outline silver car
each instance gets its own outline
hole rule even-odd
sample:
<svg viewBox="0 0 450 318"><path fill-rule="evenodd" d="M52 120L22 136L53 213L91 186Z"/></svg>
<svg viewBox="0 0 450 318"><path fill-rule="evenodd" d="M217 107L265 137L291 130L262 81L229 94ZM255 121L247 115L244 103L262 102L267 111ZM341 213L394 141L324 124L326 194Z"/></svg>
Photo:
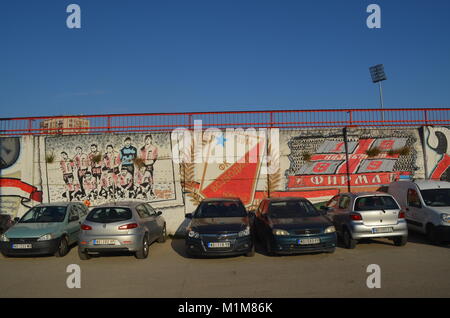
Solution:
<svg viewBox="0 0 450 318"><path fill-rule="evenodd" d="M121 202L117 204L106 204L93 208L89 213L82 225L78 242L79 246L78 251L80 259L85 260L90 259L90 254L94 254L123 251L126 252L133 252L138 259L144 259L148 257L150 244L156 241L163 243L166 237L166 223L160 212L155 211L150 205L144 202L134 201L128 202Z"/></svg>
<svg viewBox="0 0 450 318"><path fill-rule="evenodd" d="M367 192L363 193L344 193L337 195L330 200L327 205L321 208L332 221L339 235L343 240L345 248L355 248L358 240L368 238L388 238L393 240L396 246L404 246L407 242L408 231L404 213L394 198L390 194L379 192Z"/></svg>

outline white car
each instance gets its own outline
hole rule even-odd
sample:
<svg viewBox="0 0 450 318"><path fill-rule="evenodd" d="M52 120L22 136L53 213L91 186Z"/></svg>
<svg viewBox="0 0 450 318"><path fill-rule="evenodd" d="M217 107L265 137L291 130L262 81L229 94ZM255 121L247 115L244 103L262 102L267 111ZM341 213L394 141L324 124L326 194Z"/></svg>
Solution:
<svg viewBox="0 0 450 318"><path fill-rule="evenodd" d="M450 182L429 180L419 180L409 181L404 180L391 183L388 188L388 193L394 196L406 213L406 219L409 229L426 234L431 243L438 243L444 241L450 241Z"/></svg>

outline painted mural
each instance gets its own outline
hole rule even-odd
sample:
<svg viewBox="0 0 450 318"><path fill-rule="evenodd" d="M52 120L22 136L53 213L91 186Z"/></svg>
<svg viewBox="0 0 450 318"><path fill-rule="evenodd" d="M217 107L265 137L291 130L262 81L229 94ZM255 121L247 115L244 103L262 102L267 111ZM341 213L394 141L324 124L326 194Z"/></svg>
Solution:
<svg viewBox="0 0 450 318"><path fill-rule="evenodd" d="M349 129L347 139L348 163L342 129L335 129L327 131L302 131L288 140L290 166L285 172L287 180L286 188L290 191L315 191L307 196L314 201L318 201L329 198L331 193L347 192L350 185L350 191L374 191L400 178L412 178L419 169L417 158L417 150L415 146L419 140L419 136L415 130L401 129L397 130L357 129Z"/></svg>
<svg viewBox="0 0 450 318"><path fill-rule="evenodd" d="M446 127L424 127L425 135L425 148L427 160L427 166L428 178L438 180L450 181L450 149L449 145L450 141L450 129Z"/></svg>
<svg viewBox="0 0 450 318"><path fill-rule="evenodd" d="M176 190L174 169L171 158L171 143L169 134L134 134L126 135L113 134L109 135L46 137L46 156L49 201L83 201L88 200L93 206L112 200L127 200L138 199L150 202L172 201L176 199Z"/></svg>
<svg viewBox="0 0 450 318"><path fill-rule="evenodd" d="M41 184L39 178L33 179L34 174L33 172L34 166L31 160L27 161L28 158L33 158L37 147L39 146L32 137L7 137L5 138L0 138L0 213L5 214L9 214L14 217L22 215L28 208L38 203L42 202L42 197Z"/></svg>

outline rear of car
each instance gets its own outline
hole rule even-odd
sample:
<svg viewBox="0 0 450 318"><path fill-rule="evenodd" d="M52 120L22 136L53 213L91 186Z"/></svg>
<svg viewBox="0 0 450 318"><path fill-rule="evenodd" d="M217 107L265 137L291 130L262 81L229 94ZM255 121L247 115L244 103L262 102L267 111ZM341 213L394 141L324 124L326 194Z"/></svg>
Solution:
<svg viewBox="0 0 450 318"><path fill-rule="evenodd" d="M117 252L130 252L135 254L136 258L142 259L148 257L149 247L152 242L156 238L161 240L161 236L165 236L165 224L164 219L160 217L160 213L152 215L146 205L141 203L133 203L121 205L105 205L92 209L81 226L81 230L78 243L79 247L78 251L80 259L84 260L89 259L91 254L95 254Z"/></svg>
<svg viewBox="0 0 450 318"><path fill-rule="evenodd" d="M242 203L239 199L209 199L202 201L194 213L185 216L191 219L186 232L185 243L186 251L189 256L224 256L239 255L254 256L254 247L251 228L250 227L250 217Z"/></svg>
<svg viewBox="0 0 450 318"><path fill-rule="evenodd" d="M407 225L405 219L405 214L396 201L391 195L385 193L375 192L377 193L346 194L342 194L341 197L349 197L348 207L337 211L331 211L330 215L344 241L344 245L348 248L354 248L358 241L362 239L377 238L388 238L393 240L395 245L402 246L406 244L408 235Z"/></svg>
<svg viewBox="0 0 450 318"><path fill-rule="evenodd" d="M268 254L293 254L323 252L334 253L337 243L337 237L335 228L329 219L325 217L307 200L303 198L270 198L262 201L256 213L255 226L255 232L258 238L264 245Z"/></svg>

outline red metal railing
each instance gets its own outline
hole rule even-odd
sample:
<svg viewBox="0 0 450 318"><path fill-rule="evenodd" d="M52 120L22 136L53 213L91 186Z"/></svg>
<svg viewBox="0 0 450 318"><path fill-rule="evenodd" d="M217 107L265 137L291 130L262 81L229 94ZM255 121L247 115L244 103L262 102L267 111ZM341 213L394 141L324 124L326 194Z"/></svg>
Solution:
<svg viewBox="0 0 450 318"><path fill-rule="evenodd" d="M179 127L193 129L196 120L201 120L203 128L215 127L220 128L250 128L271 128L275 127L283 129L298 128L369 127L416 126L439 125L450 125L450 108L399 108L397 109L336 109L314 110L289 110L255 111L203 112L179 113L151 113L129 114L87 115L54 116L9 118L0 118L0 136L41 135L93 133L110 133L170 131ZM77 127L69 127L45 128L41 124L48 119L56 121L66 119L89 119L89 126Z"/></svg>

